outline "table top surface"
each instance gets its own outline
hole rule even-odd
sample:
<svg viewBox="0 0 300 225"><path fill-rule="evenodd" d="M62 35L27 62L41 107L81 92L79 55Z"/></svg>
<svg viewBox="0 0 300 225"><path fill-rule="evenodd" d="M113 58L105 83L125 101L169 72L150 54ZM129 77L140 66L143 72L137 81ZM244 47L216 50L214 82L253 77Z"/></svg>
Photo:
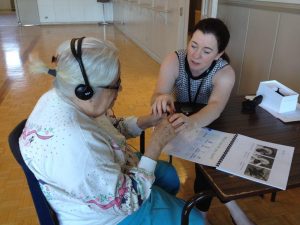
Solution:
<svg viewBox="0 0 300 225"><path fill-rule="evenodd" d="M260 107L256 107L256 112L252 114L246 114L242 113L242 103L245 99L241 97L232 97L229 101L225 109L219 118L210 125L209 127L213 129L231 133L237 133L261 140L295 147L292 164L288 181L287 189L300 186L300 122L285 123L276 118ZM275 191L278 189L265 185L261 184L226 173L207 166L197 165L197 168L199 168L211 184L217 196L224 201L229 201L235 199L253 196Z"/></svg>

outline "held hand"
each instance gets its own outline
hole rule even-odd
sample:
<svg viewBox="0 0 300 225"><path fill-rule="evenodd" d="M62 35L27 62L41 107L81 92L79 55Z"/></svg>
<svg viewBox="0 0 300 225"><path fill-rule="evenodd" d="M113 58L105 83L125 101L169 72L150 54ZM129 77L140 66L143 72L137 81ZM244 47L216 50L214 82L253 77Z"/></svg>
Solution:
<svg viewBox="0 0 300 225"><path fill-rule="evenodd" d="M166 114L164 114L161 116L152 114L148 114L150 115L140 116L137 121L137 125L142 129L144 130L150 127L156 126L161 120L162 118L166 118Z"/></svg>
<svg viewBox="0 0 300 225"><path fill-rule="evenodd" d="M150 140L150 143L148 148L146 148L145 153L144 155L155 160L157 160L161 152L163 147L175 136L175 132L173 126L168 122L167 118L165 118L161 120L161 121L155 128Z"/></svg>
<svg viewBox="0 0 300 225"><path fill-rule="evenodd" d="M173 127L176 133L177 133L185 129L188 129L192 127L193 126L193 122L192 118L185 115L181 113L175 113L169 117L169 121Z"/></svg>
<svg viewBox="0 0 300 225"><path fill-rule="evenodd" d="M165 114L160 115L162 116L151 114L147 116L149 121L151 125L151 127L155 127L156 126L160 123L162 119L166 118L168 116Z"/></svg>
<svg viewBox="0 0 300 225"><path fill-rule="evenodd" d="M152 114L160 116L162 116L163 113L167 113L167 112L172 114L175 110L174 103L174 99L172 95L168 94L162 94L158 96L157 96L151 108L152 108Z"/></svg>

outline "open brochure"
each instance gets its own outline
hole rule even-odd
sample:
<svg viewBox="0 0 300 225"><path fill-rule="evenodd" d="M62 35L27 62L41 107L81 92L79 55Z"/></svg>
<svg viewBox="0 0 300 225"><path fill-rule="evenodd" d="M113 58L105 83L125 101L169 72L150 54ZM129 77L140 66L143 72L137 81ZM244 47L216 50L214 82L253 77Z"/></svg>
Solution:
<svg viewBox="0 0 300 225"><path fill-rule="evenodd" d="M241 177L285 190L286 188L293 155L294 151L294 147L287 146L263 141L242 135L223 132L206 128L197 128L185 132L181 132L164 147L163 151L168 154L203 165L212 166L219 170Z"/></svg>

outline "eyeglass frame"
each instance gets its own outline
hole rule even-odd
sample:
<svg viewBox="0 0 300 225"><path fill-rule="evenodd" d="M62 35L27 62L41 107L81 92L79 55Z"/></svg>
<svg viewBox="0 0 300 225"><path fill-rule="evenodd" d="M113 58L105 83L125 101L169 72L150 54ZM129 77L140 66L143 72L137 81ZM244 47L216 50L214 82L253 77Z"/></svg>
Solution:
<svg viewBox="0 0 300 225"><path fill-rule="evenodd" d="M98 88L108 89L115 90L119 90L121 86L121 79L119 78L116 84L112 85L102 86L95 86Z"/></svg>
<svg viewBox="0 0 300 225"><path fill-rule="evenodd" d="M121 79L120 76L116 84L116 85L99 86L96 86L96 88L100 88L114 90L119 90L121 87ZM51 61L52 63L56 63L58 59L58 57L56 56L52 56ZM54 69L53 71L55 71L55 75L56 75L56 71ZM52 70L50 71L51 72L52 72ZM50 73L51 74L52 76L52 73Z"/></svg>

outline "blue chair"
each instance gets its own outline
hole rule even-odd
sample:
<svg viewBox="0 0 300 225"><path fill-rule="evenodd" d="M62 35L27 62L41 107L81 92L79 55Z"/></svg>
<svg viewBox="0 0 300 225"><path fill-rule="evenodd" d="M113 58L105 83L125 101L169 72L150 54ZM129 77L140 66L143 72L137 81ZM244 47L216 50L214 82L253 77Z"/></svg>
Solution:
<svg viewBox="0 0 300 225"><path fill-rule="evenodd" d="M41 225L57 225L59 224L55 213L50 206L42 192L40 188L39 183L35 176L27 166L24 161L20 152L18 140L22 133L24 127L26 123L26 119L21 122L13 129L9 135L8 140L10 148L14 157L19 164L22 168L25 174L31 193L39 221Z"/></svg>

